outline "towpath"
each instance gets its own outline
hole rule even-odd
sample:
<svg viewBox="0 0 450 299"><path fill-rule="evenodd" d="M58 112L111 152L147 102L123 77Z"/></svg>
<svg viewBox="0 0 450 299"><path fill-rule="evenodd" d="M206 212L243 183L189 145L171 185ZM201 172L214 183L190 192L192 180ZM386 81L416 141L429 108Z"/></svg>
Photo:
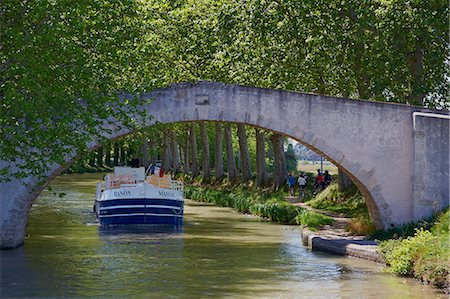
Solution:
<svg viewBox="0 0 450 299"><path fill-rule="evenodd" d="M351 256L365 259L381 263L383 263L381 256L377 253L378 243L367 239L367 236L361 236L353 235L345 229L352 219L342 214L313 208L299 201L296 197L286 197L286 200L295 206L298 206L322 214L329 216L335 220L332 225L326 225L315 231L311 231L306 227L302 228L302 242L313 250L322 251L334 254Z"/></svg>

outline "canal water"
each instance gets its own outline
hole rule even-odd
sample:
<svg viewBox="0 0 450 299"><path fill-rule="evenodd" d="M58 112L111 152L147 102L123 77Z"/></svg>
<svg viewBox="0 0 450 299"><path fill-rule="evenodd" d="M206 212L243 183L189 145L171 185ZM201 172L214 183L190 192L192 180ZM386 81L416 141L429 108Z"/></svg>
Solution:
<svg viewBox="0 0 450 299"><path fill-rule="evenodd" d="M185 210L185 225L181 231L132 231L100 230L91 211L95 192L95 182L100 179L101 174L85 174L81 175L64 175L55 179L51 185L51 190L45 190L35 202L30 215L25 245L17 249L0 251L1 298L166 298L250 298L445 298L430 287L384 273L381 266L364 260L334 256L310 251L301 244L300 231L294 226L286 226L269 223L254 217L240 214L229 209L188 201Z"/></svg>

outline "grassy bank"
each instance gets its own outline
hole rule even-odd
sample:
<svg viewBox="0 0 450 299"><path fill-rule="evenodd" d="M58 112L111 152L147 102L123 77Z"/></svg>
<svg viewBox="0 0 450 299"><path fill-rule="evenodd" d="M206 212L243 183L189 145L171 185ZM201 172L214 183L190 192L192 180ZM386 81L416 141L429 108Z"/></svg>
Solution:
<svg viewBox="0 0 450 299"><path fill-rule="evenodd" d="M442 212L430 218L414 223L384 231L376 231L373 223L370 219L363 197L356 188L350 189L343 193L338 191L338 185L334 183L307 203L312 207L335 212L343 213L353 218L349 225L348 230L355 233L368 235L372 239L380 241L379 251L388 266L390 272L403 276L414 277L440 288L449 289L449 280L450 244L449 234L450 218L449 211Z"/></svg>
<svg viewBox="0 0 450 299"><path fill-rule="evenodd" d="M306 226L313 230L318 228L319 226L332 223L333 220L329 217L297 207L293 206L284 199L286 195L284 191L271 192L268 190L263 190L244 185L234 186L215 185L201 186L192 186L187 185L185 188L185 196L190 199L198 201L214 203L219 206L228 207L232 208L242 213L246 213L262 217L274 222L285 224L298 224Z"/></svg>
<svg viewBox="0 0 450 299"><path fill-rule="evenodd" d="M379 232L378 235L382 237L390 236L394 238L380 242L380 252L389 267L389 271L402 276L411 276L419 279L425 282L430 283L439 288L443 288L449 291L450 284L449 283L450 241L449 237L450 217L448 210L428 220L424 220L416 224L411 224L401 228L383 233ZM410 234L415 225L415 232L411 236Z"/></svg>
<svg viewBox="0 0 450 299"><path fill-rule="evenodd" d="M362 235L371 235L375 230L374 222L372 222L362 195L355 185L344 192L339 192L337 182L333 182L331 185L321 192L314 198L306 202L311 207L338 213L342 213L352 218L352 219L347 229L355 234Z"/></svg>

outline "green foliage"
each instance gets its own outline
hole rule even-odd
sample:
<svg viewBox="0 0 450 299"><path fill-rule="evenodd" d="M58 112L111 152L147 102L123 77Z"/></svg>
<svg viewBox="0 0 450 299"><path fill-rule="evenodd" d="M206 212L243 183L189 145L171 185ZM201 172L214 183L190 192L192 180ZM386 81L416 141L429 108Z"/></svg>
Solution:
<svg viewBox="0 0 450 299"><path fill-rule="evenodd" d="M359 191L356 186L344 192L339 192L337 182L334 182L324 190L318 194L315 198L307 202L308 205L315 208L327 210L340 213L344 213L352 217L355 217L368 215L366 205L363 197Z"/></svg>
<svg viewBox="0 0 450 299"><path fill-rule="evenodd" d="M289 171L297 171L297 160L295 152L292 144L288 144L287 150L285 153L287 169Z"/></svg>
<svg viewBox="0 0 450 299"><path fill-rule="evenodd" d="M270 193L258 191L250 187L240 186L232 189L222 188L190 186L185 186L185 197L195 200L213 203L219 206L229 207L243 213L250 213L262 217L270 219L272 221L287 224L295 224L295 217L299 214L300 208L291 205L283 200L284 196L281 192L276 192Z"/></svg>
<svg viewBox="0 0 450 299"><path fill-rule="evenodd" d="M142 41L139 10L134 1L128 1L126 5L116 1L30 1L20 2L7 0L1 2L0 37L2 44L0 51L0 160L11 161L17 163L17 170L9 169L8 174L23 177L42 174L53 161L64 165L66 156L83 155L87 144L95 137L101 140L101 136L110 131L102 126L105 120L113 115L118 126L136 127L136 118L144 116L134 113L139 102L137 98L132 97L127 100L119 100L119 91L126 91L133 94L143 89L142 85L138 86L136 80L140 58L138 41Z"/></svg>
<svg viewBox="0 0 450 299"><path fill-rule="evenodd" d="M117 95L126 92L134 95L176 82L207 80L340 96L449 108L447 76L448 72L447 38L449 9L447 1L353 1L342 3L338 1L261 1L257 0L119 1L106 0L88 1L21 1L6 0L1 2L0 61L0 160L18 162L16 176L36 175L45 172L49 163L63 163L67 157L84 155L88 143L110 132L101 125L113 114L115 125L138 129L142 115L136 116L137 106L143 103L136 97L121 101ZM12 175L12 169L0 168L1 179Z"/></svg>
<svg viewBox="0 0 450 299"><path fill-rule="evenodd" d="M395 239L384 241L380 243L380 253L390 267L389 270L400 275L416 277L424 281L429 282L438 287L445 288L449 286L448 276L450 271L448 262L450 258L449 237L449 211L441 214L439 218L430 230L426 230L422 228L416 229L415 234L404 239Z"/></svg>
<svg viewBox="0 0 450 299"><path fill-rule="evenodd" d="M402 226L392 228L385 231L383 230L379 230L370 235L370 239L378 240L382 241L383 240L404 238L409 237L414 235L417 229L430 230L436 222L436 227L433 229L440 229L445 231L445 223L446 219L438 220L438 215L436 214L429 218L423 219L419 221L406 224ZM447 215L444 212L440 217L445 218L443 215Z"/></svg>
<svg viewBox="0 0 450 299"><path fill-rule="evenodd" d="M297 224L307 226L312 230L315 230L321 226L325 225L329 225L333 224L334 220L332 218L322 214L320 214L316 212L305 209L304 209L300 211L301 212L297 215L296 220Z"/></svg>
<svg viewBox="0 0 450 299"><path fill-rule="evenodd" d="M301 209L290 204L286 202L277 200L270 200L265 203L258 203L251 206L250 211L252 214L267 218L274 222L277 222L287 224L296 224L296 218Z"/></svg>

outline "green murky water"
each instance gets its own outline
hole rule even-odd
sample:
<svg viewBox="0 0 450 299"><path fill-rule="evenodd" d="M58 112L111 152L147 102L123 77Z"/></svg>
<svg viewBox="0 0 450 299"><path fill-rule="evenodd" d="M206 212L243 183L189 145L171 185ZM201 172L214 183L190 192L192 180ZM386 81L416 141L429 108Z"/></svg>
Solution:
<svg viewBox="0 0 450 299"><path fill-rule="evenodd" d="M383 273L379 265L361 260L311 252L301 244L300 233L295 227L278 225L261 221L253 217L239 214L229 209L191 202L187 202L185 210L185 225L181 232L105 231L100 230L91 211L95 190L95 182L101 178L100 174L63 175L52 182L52 192L46 191L36 200L30 215L25 246L14 250L2 251L0 256L1 282L0 298L20 297L25 298L212 298L230 297L235 298L437 298L442 297L430 287ZM62 192L67 194L61 198L57 195Z"/></svg>

